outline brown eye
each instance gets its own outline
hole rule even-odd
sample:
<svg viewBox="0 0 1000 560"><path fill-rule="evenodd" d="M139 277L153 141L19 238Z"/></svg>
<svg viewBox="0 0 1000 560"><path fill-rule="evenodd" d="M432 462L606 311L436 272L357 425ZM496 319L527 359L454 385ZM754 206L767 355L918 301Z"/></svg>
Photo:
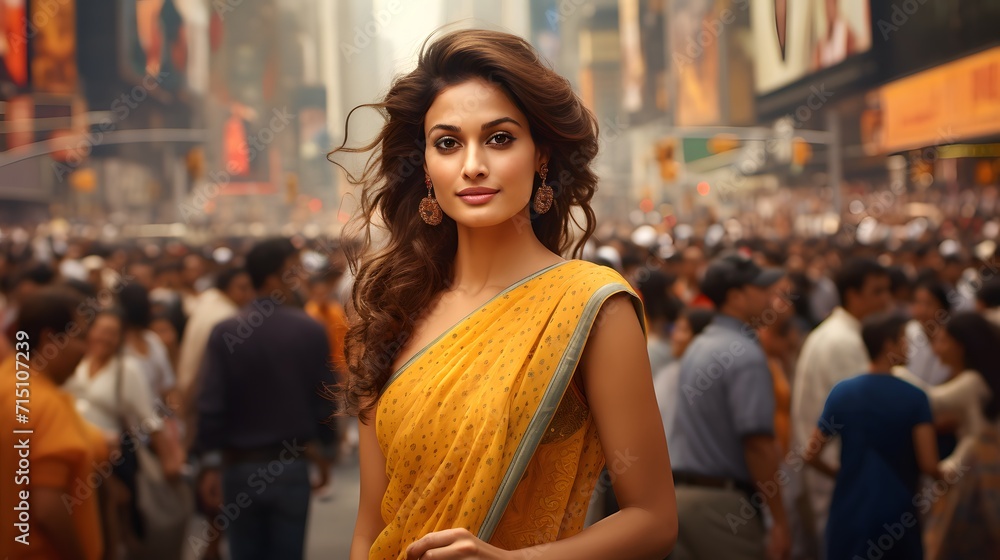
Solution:
<svg viewBox="0 0 1000 560"><path fill-rule="evenodd" d="M457 141L453 138L449 137L444 137L436 142L435 145L436 148L444 150L451 150L458 147Z"/></svg>
<svg viewBox="0 0 1000 560"><path fill-rule="evenodd" d="M516 139L508 133L504 132L500 132L490 137L489 141L486 143L489 144L503 146L511 143Z"/></svg>

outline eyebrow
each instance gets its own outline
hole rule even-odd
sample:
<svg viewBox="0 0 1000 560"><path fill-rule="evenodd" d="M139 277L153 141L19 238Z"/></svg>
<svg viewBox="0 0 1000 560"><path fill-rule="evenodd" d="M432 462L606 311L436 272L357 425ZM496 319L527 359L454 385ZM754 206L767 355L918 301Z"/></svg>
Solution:
<svg viewBox="0 0 1000 560"><path fill-rule="evenodd" d="M502 117L481 125L483 126L480 128L484 131L504 123L510 123L521 128L521 125L514 119L510 117ZM436 129L439 129L456 133L461 132L461 128L455 125L443 124L437 124L428 129L428 135Z"/></svg>

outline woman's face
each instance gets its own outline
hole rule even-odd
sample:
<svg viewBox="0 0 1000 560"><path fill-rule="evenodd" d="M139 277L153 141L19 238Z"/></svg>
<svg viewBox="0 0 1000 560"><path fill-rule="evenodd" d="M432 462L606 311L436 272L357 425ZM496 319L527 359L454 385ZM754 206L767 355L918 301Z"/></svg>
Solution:
<svg viewBox="0 0 1000 560"><path fill-rule="evenodd" d="M425 153L425 170L432 182L435 195L443 211L463 227L488 227L502 224L521 214L527 219L527 207L531 199L534 176L544 161L531 136L527 119L508 98L500 88L481 79L471 79L443 90L428 109L425 119L426 148Z"/></svg>
<svg viewBox="0 0 1000 560"><path fill-rule="evenodd" d="M675 358L682 357L687 347L691 342L693 335L690 325L686 317L680 317L675 323L671 335L671 339L672 351Z"/></svg>
<svg viewBox="0 0 1000 560"><path fill-rule="evenodd" d="M121 321L117 318L106 314L97 316L89 331L88 338L88 354L94 358L104 359L114 354L118 349L122 340L122 326Z"/></svg>
<svg viewBox="0 0 1000 560"><path fill-rule="evenodd" d="M940 303L937 300L926 288L918 288L914 294L914 301L912 305L911 312L914 319L918 321L923 325L933 323L941 307Z"/></svg>
<svg viewBox="0 0 1000 560"><path fill-rule="evenodd" d="M940 328L935 332L932 344L932 348L942 363L947 365L956 364L962 364L964 360L964 353L963 348L944 328ZM961 373L953 370L953 374Z"/></svg>

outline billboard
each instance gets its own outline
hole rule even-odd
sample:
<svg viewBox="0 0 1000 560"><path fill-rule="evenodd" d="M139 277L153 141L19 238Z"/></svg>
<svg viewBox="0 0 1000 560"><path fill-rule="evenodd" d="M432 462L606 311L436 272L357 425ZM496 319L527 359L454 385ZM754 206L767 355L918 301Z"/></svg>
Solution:
<svg viewBox="0 0 1000 560"><path fill-rule="evenodd" d="M31 48L30 72L32 88L35 92L73 95L77 89L76 32L76 0L62 0L55 2L48 0L31 0L29 7Z"/></svg>
<svg viewBox="0 0 1000 560"><path fill-rule="evenodd" d="M720 33L713 33L720 22L724 22L723 12L729 12L728 2L712 0L673 0L668 18L671 61L671 73L676 93L676 124L680 126L693 126L718 124L722 118L721 111L720 84L721 40Z"/></svg>
<svg viewBox="0 0 1000 560"><path fill-rule="evenodd" d="M743 0L750 2L755 58L755 87L758 94L765 94L790 84L812 73L841 64L851 57L870 50L872 43L871 15L868 0Z"/></svg>
<svg viewBox="0 0 1000 560"><path fill-rule="evenodd" d="M178 92L185 86L188 61L188 52L187 26L175 0L120 0L123 44L120 50L122 70L127 80L139 84L145 76L156 76L160 89L170 92Z"/></svg>
<svg viewBox="0 0 1000 560"><path fill-rule="evenodd" d="M25 0L0 0L0 98L8 98L18 91L26 88L28 84L28 66L27 25Z"/></svg>

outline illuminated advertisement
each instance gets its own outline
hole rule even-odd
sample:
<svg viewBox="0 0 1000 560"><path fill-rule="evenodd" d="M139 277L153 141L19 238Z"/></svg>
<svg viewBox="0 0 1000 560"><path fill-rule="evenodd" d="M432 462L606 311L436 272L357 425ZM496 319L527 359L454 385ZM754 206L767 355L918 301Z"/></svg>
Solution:
<svg viewBox="0 0 1000 560"><path fill-rule="evenodd" d="M16 91L27 87L28 77L27 24L25 6L25 0L0 0L0 96L4 95L11 86Z"/></svg>
<svg viewBox="0 0 1000 560"><path fill-rule="evenodd" d="M761 95L785 86L810 74L839 64L858 54L868 51L872 45L871 16L868 0L742 0L744 4L749 1L754 40L756 89Z"/></svg>
<svg viewBox="0 0 1000 560"><path fill-rule="evenodd" d="M33 91L57 94L74 94L77 88L76 29L75 0L61 0L54 2L50 0L31 0L29 26L32 46L30 67Z"/></svg>
<svg viewBox="0 0 1000 560"><path fill-rule="evenodd" d="M138 83L146 76L156 76L162 89L175 93L185 86L188 61L188 48L187 31L184 18L174 0L121 0L121 14L123 25L122 38L124 42L122 50L124 73L128 80Z"/></svg>

